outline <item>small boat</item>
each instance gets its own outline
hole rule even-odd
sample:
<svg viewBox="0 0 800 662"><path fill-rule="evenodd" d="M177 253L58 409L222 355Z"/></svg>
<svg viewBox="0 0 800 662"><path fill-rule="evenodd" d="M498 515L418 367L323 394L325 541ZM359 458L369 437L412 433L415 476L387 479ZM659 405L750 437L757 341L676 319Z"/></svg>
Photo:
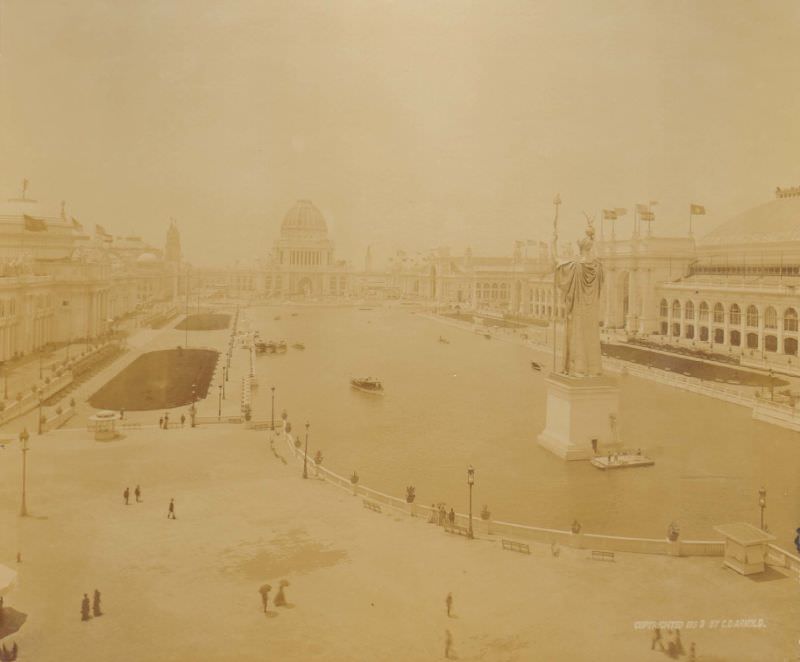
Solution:
<svg viewBox="0 0 800 662"><path fill-rule="evenodd" d="M351 386L356 389L365 392L374 394L383 395L384 391L381 381L371 378L351 378Z"/></svg>
<svg viewBox="0 0 800 662"><path fill-rule="evenodd" d="M274 348L275 353L286 353L287 349L288 349L287 345L285 341L279 341L275 346L275 350Z"/></svg>
<svg viewBox="0 0 800 662"><path fill-rule="evenodd" d="M290 314L292 315L290 316L294 317L298 316L298 313L295 312Z"/></svg>
<svg viewBox="0 0 800 662"><path fill-rule="evenodd" d="M266 343L262 341L257 341L255 344L256 352L259 354L270 353L274 353L275 349L274 343Z"/></svg>
<svg viewBox="0 0 800 662"><path fill-rule="evenodd" d="M440 336L438 340L441 343L445 344L449 344L449 340L446 338L442 336Z"/></svg>
<svg viewBox="0 0 800 662"><path fill-rule="evenodd" d="M541 371L542 367L541 364L538 363L534 361L531 361L531 368L536 371Z"/></svg>
<svg viewBox="0 0 800 662"><path fill-rule="evenodd" d="M483 334L485 339L490 340L492 338L491 334L487 333L485 333Z"/></svg>
<svg viewBox="0 0 800 662"><path fill-rule="evenodd" d="M303 350L305 349L305 345L302 343L301 343L297 342L299 343L295 343L291 346L295 349L299 350Z"/></svg>
<svg viewBox="0 0 800 662"><path fill-rule="evenodd" d="M274 319L276 321L281 320L281 316L275 316Z"/></svg>

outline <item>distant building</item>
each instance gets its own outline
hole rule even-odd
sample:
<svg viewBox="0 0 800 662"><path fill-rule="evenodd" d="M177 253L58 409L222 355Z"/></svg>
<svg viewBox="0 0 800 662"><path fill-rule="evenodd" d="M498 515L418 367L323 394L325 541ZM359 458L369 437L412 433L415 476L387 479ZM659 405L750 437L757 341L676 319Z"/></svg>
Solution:
<svg viewBox="0 0 800 662"><path fill-rule="evenodd" d="M114 237L98 224L90 235L79 221L67 216L64 203L58 209L27 197L27 183L21 196L0 204L0 361L35 351L48 344L96 338L108 332L112 323L120 317L170 295L169 281L160 253L137 237Z"/></svg>

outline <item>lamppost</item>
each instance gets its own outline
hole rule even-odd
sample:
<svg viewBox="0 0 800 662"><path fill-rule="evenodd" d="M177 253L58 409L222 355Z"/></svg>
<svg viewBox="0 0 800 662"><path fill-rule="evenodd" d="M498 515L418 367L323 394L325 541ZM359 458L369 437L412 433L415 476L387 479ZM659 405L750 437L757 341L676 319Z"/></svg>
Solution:
<svg viewBox="0 0 800 662"><path fill-rule="evenodd" d="M221 418L221 410L222 396L222 392L223 386L220 384L218 387L219 396L218 401L218 420L222 419Z"/></svg>
<svg viewBox="0 0 800 662"><path fill-rule="evenodd" d="M470 464L467 470L467 480L469 488L469 529L468 534L469 538L474 538L472 520L472 489L474 484L475 478L475 469Z"/></svg>
<svg viewBox="0 0 800 662"><path fill-rule="evenodd" d="M29 449L28 446L29 435L25 427L19 435L19 439L21 444L22 458L22 497L21 502L20 517L26 517L28 514L26 504L26 454Z"/></svg>
<svg viewBox="0 0 800 662"><path fill-rule="evenodd" d="M766 490L763 486L759 490L760 521L761 528L763 531L765 526L764 521L764 513L766 506Z"/></svg>
<svg viewBox="0 0 800 662"><path fill-rule="evenodd" d="M274 422L275 400L275 388L273 385L271 388L272 395L271 396L271 429L274 430Z"/></svg>
<svg viewBox="0 0 800 662"><path fill-rule="evenodd" d="M191 428L196 426L195 418L196 414L196 385L194 382L192 385L192 405L190 410L191 422Z"/></svg>
<svg viewBox="0 0 800 662"><path fill-rule="evenodd" d="M306 480L308 476L307 471L307 461L308 445L309 431L310 423L307 422L305 428L306 426L305 449L304 454L303 477Z"/></svg>
<svg viewBox="0 0 800 662"><path fill-rule="evenodd" d="M226 396L225 388L225 384L226 378L225 380L226 372L227 370L225 366L223 366L223 376L221 384L222 392L222 397L225 398Z"/></svg>
<svg viewBox="0 0 800 662"><path fill-rule="evenodd" d="M41 380L43 377L43 361L44 351L44 347L43 345L40 349L39 354L39 379Z"/></svg>
<svg viewBox="0 0 800 662"><path fill-rule="evenodd" d="M42 393L41 388L38 392L38 435L42 435L42 408L43 404Z"/></svg>

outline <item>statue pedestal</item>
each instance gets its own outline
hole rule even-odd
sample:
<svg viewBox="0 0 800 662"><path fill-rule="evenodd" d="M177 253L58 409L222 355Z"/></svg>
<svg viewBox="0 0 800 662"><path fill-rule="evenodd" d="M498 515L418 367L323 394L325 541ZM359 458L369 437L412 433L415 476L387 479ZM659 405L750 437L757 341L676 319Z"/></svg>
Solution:
<svg viewBox="0 0 800 662"><path fill-rule="evenodd" d="M538 435L538 443L565 460L587 460L594 456L592 440L596 440L597 447L616 442L615 433L612 424L612 416L616 421L619 404L619 389L615 379L606 375L591 377L574 377L551 373L547 379L547 401L545 429Z"/></svg>

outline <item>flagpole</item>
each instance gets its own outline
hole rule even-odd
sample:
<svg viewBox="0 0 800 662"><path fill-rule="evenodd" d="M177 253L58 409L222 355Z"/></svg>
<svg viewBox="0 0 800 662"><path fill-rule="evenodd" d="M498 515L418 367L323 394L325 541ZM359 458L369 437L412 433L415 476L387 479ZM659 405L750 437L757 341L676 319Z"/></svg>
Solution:
<svg viewBox="0 0 800 662"><path fill-rule="evenodd" d="M552 251L553 273L553 283L551 307L551 315L553 331L553 373L557 373L557 333L556 328L557 324L556 317L557 276L557 257L558 226L557 228L559 207L561 203L560 195L558 193L554 199L555 213L553 225L553 247Z"/></svg>
<svg viewBox="0 0 800 662"><path fill-rule="evenodd" d="M693 237L693 231L692 224L693 218L692 207L690 203L689 224L689 237Z"/></svg>

